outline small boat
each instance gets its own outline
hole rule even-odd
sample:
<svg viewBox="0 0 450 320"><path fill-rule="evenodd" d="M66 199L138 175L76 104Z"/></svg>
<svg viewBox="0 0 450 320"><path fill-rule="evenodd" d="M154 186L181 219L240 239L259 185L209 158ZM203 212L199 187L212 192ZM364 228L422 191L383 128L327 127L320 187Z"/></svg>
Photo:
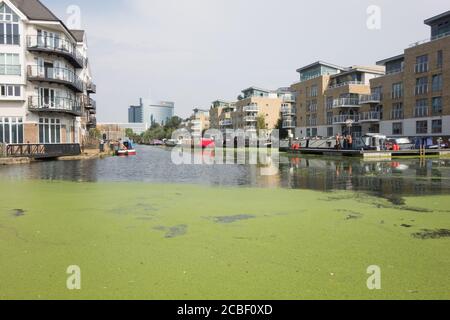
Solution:
<svg viewBox="0 0 450 320"><path fill-rule="evenodd" d="M165 146L168 147L175 147L182 144L181 143L181 142L177 140L171 139L165 141Z"/></svg>
<svg viewBox="0 0 450 320"><path fill-rule="evenodd" d="M137 154L136 150L135 150L131 141L126 141L125 143L124 141L122 148L118 148L120 149L116 151L116 156L136 156Z"/></svg>

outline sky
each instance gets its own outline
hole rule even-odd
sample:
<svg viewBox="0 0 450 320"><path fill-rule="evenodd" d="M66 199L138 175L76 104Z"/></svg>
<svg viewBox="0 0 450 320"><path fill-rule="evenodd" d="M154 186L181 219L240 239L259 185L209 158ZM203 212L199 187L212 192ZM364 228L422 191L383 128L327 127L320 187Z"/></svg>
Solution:
<svg viewBox="0 0 450 320"><path fill-rule="evenodd" d="M176 102L176 115L187 118L194 108L208 109L213 101L219 99L234 101L243 89L254 86L272 89L290 85L299 79L298 68L320 60L347 67L354 65L372 65L382 59L400 54L412 43L430 37L429 27L423 24L424 20L450 9L448 0L323 0L88 0L40 0L65 22L71 17L66 11L72 4L80 7L81 27L87 31L90 64L97 87L98 121L103 122L127 122L127 110L129 105L137 104L140 97ZM380 10L379 16L369 9L376 5Z"/></svg>

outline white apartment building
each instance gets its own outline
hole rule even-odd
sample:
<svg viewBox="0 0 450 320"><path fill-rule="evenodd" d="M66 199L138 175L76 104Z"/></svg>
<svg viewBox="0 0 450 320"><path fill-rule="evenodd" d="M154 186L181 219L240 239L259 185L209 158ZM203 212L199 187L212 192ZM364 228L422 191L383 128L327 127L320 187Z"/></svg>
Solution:
<svg viewBox="0 0 450 320"><path fill-rule="evenodd" d="M96 127L96 102L89 96L97 91L93 83L87 53L88 49L85 32L81 30L71 30L46 7L39 0L0 0L0 143L13 144L64 144L69 143L82 144L90 128Z"/></svg>

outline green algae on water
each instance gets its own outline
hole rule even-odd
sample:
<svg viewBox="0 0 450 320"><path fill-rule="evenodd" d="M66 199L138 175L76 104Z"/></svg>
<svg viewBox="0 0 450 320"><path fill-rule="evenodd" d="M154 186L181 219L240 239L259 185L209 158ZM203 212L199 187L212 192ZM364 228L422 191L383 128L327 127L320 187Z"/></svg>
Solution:
<svg viewBox="0 0 450 320"><path fill-rule="evenodd" d="M80 183L33 181L23 182L2 181L0 185L0 299L448 299L450 291L450 240L443 231L450 230L449 196L439 196L406 198L397 205L387 200L353 192L336 192L326 193L297 190L205 187L184 185L163 185L120 183ZM82 274L82 291L70 291L66 289L67 267L73 265L80 266ZM367 268L373 265L381 266L383 290L371 291L367 288Z"/></svg>

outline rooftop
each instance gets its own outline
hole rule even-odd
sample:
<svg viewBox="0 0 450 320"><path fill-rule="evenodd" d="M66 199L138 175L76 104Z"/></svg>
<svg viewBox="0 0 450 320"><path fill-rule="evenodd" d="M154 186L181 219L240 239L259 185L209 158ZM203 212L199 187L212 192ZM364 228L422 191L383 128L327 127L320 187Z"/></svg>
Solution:
<svg viewBox="0 0 450 320"><path fill-rule="evenodd" d="M343 71L347 70L346 69L346 68L336 65L322 61L318 61L311 64L298 69L297 68L297 72L301 72L312 68L318 66L324 66L332 68Z"/></svg>
<svg viewBox="0 0 450 320"><path fill-rule="evenodd" d="M430 18L424 21L425 24L430 26L435 23L435 22L447 17L450 17L450 10L446 12L445 12Z"/></svg>
<svg viewBox="0 0 450 320"><path fill-rule="evenodd" d="M379 66L382 66L387 65L385 64L393 61L400 60L404 59L405 55L404 54L400 54L400 55L395 56L381 60L375 63Z"/></svg>

